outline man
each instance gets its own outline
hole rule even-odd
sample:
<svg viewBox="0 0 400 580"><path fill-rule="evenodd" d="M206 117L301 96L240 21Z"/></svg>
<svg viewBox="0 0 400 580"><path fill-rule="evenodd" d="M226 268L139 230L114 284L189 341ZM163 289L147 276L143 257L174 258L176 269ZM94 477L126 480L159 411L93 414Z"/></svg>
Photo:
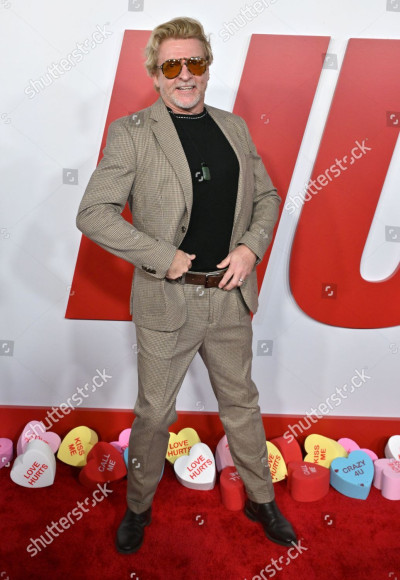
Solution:
<svg viewBox="0 0 400 580"><path fill-rule="evenodd" d="M297 541L293 529L276 506L256 388L251 379L252 346L251 311L256 312L258 303L255 265L260 262L271 239L280 200L256 151L244 121L237 116L204 104L212 56L211 48L200 22L187 18L178 18L159 26L153 31L146 49L146 66L160 97L153 105L132 116L120 118L110 125L104 156L91 178L79 209L76 226L87 236L107 250L135 265L131 299L132 318L136 325L138 349L138 393L130 442L127 497L128 508L117 532L116 545L118 551L125 554L136 552L143 542L144 528L150 523L152 500L162 472L168 445L170 425L176 421L175 401L189 365L198 351L207 367L234 462L247 491L245 514L252 520L261 522L269 539L284 546ZM133 218L134 227L120 216L128 200Z"/></svg>

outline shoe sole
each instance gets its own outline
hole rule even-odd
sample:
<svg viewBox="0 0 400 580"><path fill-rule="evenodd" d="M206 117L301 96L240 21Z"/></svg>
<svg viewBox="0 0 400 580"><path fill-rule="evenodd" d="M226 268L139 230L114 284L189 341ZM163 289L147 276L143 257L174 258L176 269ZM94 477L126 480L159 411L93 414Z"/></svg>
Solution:
<svg viewBox="0 0 400 580"><path fill-rule="evenodd" d="M256 516L245 507L244 513L250 520L261 525L267 538L271 541L275 543L283 546L288 547L293 545L292 541L289 542L281 541L270 536L262 524Z"/></svg>
<svg viewBox="0 0 400 580"><path fill-rule="evenodd" d="M118 546L118 541L116 537L115 541L115 546L118 553L126 555L132 554L137 552L141 547L143 543L144 539L144 533L141 542L134 549L126 550L123 549ZM146 527L151 523L151 518L150 521L143 526Z"/></svg>

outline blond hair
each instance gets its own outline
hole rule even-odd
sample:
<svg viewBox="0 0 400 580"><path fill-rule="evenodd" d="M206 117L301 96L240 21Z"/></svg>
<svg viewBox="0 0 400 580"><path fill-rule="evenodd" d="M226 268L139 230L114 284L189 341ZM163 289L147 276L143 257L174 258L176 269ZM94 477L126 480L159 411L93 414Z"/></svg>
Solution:
<svg viewBox="0 0 400 580"><path fill-rule="evenodd" d="M157 64L159 48L162 42L167 38L184 39L195 38L201 41L204 47L205 57L209 65L212 63L213 57L211 46L208 38L205 34L203 27L199 21L186 17L179 17L162 24L158 26L153 30L149 40L145 49L145 54L146 58L145 65L149 76L155 75L157 68ZM189 57L194 55L186 55Z"/></svg>

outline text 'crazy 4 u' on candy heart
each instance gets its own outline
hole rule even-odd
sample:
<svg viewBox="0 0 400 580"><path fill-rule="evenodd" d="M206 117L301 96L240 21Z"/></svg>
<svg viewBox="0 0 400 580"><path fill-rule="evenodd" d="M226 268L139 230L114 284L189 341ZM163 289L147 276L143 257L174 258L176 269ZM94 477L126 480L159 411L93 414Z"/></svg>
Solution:
<svg viewBox="0 0 400 580"><path fill-rule="evenodd" d="M181 457L176 460L174 464L174 469L177 479L182 485L191 489L204 490L210 490L214 488L216 479L216 470L214 457L209 447L203 443L196 443L191 449L188 456Z"/></svg>
<svg viewBox="0 0 400 580"><path fill-rule="evenodd" d="M28 444L24 453L18 456L15 460L10 473L11 479L16 483L21 486L29 488L40 488L52 485L54 481L56 470L56 462L53 452L47 443L39 440L31 440Z"/></svg>
<svg viewBox="0 0 400 580"><path fill-rule="evenodd" d="M368 454L360 450L357 450L350 453L347 458L337 458L333 460L330 469L330 482L333 487L342 494L355 499L366 499L369 494L374 475L374 464Z"/></svg>

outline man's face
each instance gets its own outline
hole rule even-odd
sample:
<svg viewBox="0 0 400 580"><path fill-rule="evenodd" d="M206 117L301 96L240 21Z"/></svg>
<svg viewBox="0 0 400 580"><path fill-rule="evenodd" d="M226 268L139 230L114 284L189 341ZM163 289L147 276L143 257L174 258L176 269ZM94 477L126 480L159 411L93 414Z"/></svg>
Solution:
<svg viewBox="0 0 400 580"><path fill-rule="evenodd" d="M208 67L204 74L200 76L193 75L184 64L179 75L173 79L169 79L165 78L160 68L153 76L153 80L155 85L159 90L164 103L171 108L174 113L193 114L202 113L204 105L205 92L209 77L209 71ZM157 65L163 64L166 60L195 57L205 57L203 45L201 41L197 39L175 39L171 38L165 40L160 44Z"/></svg>

